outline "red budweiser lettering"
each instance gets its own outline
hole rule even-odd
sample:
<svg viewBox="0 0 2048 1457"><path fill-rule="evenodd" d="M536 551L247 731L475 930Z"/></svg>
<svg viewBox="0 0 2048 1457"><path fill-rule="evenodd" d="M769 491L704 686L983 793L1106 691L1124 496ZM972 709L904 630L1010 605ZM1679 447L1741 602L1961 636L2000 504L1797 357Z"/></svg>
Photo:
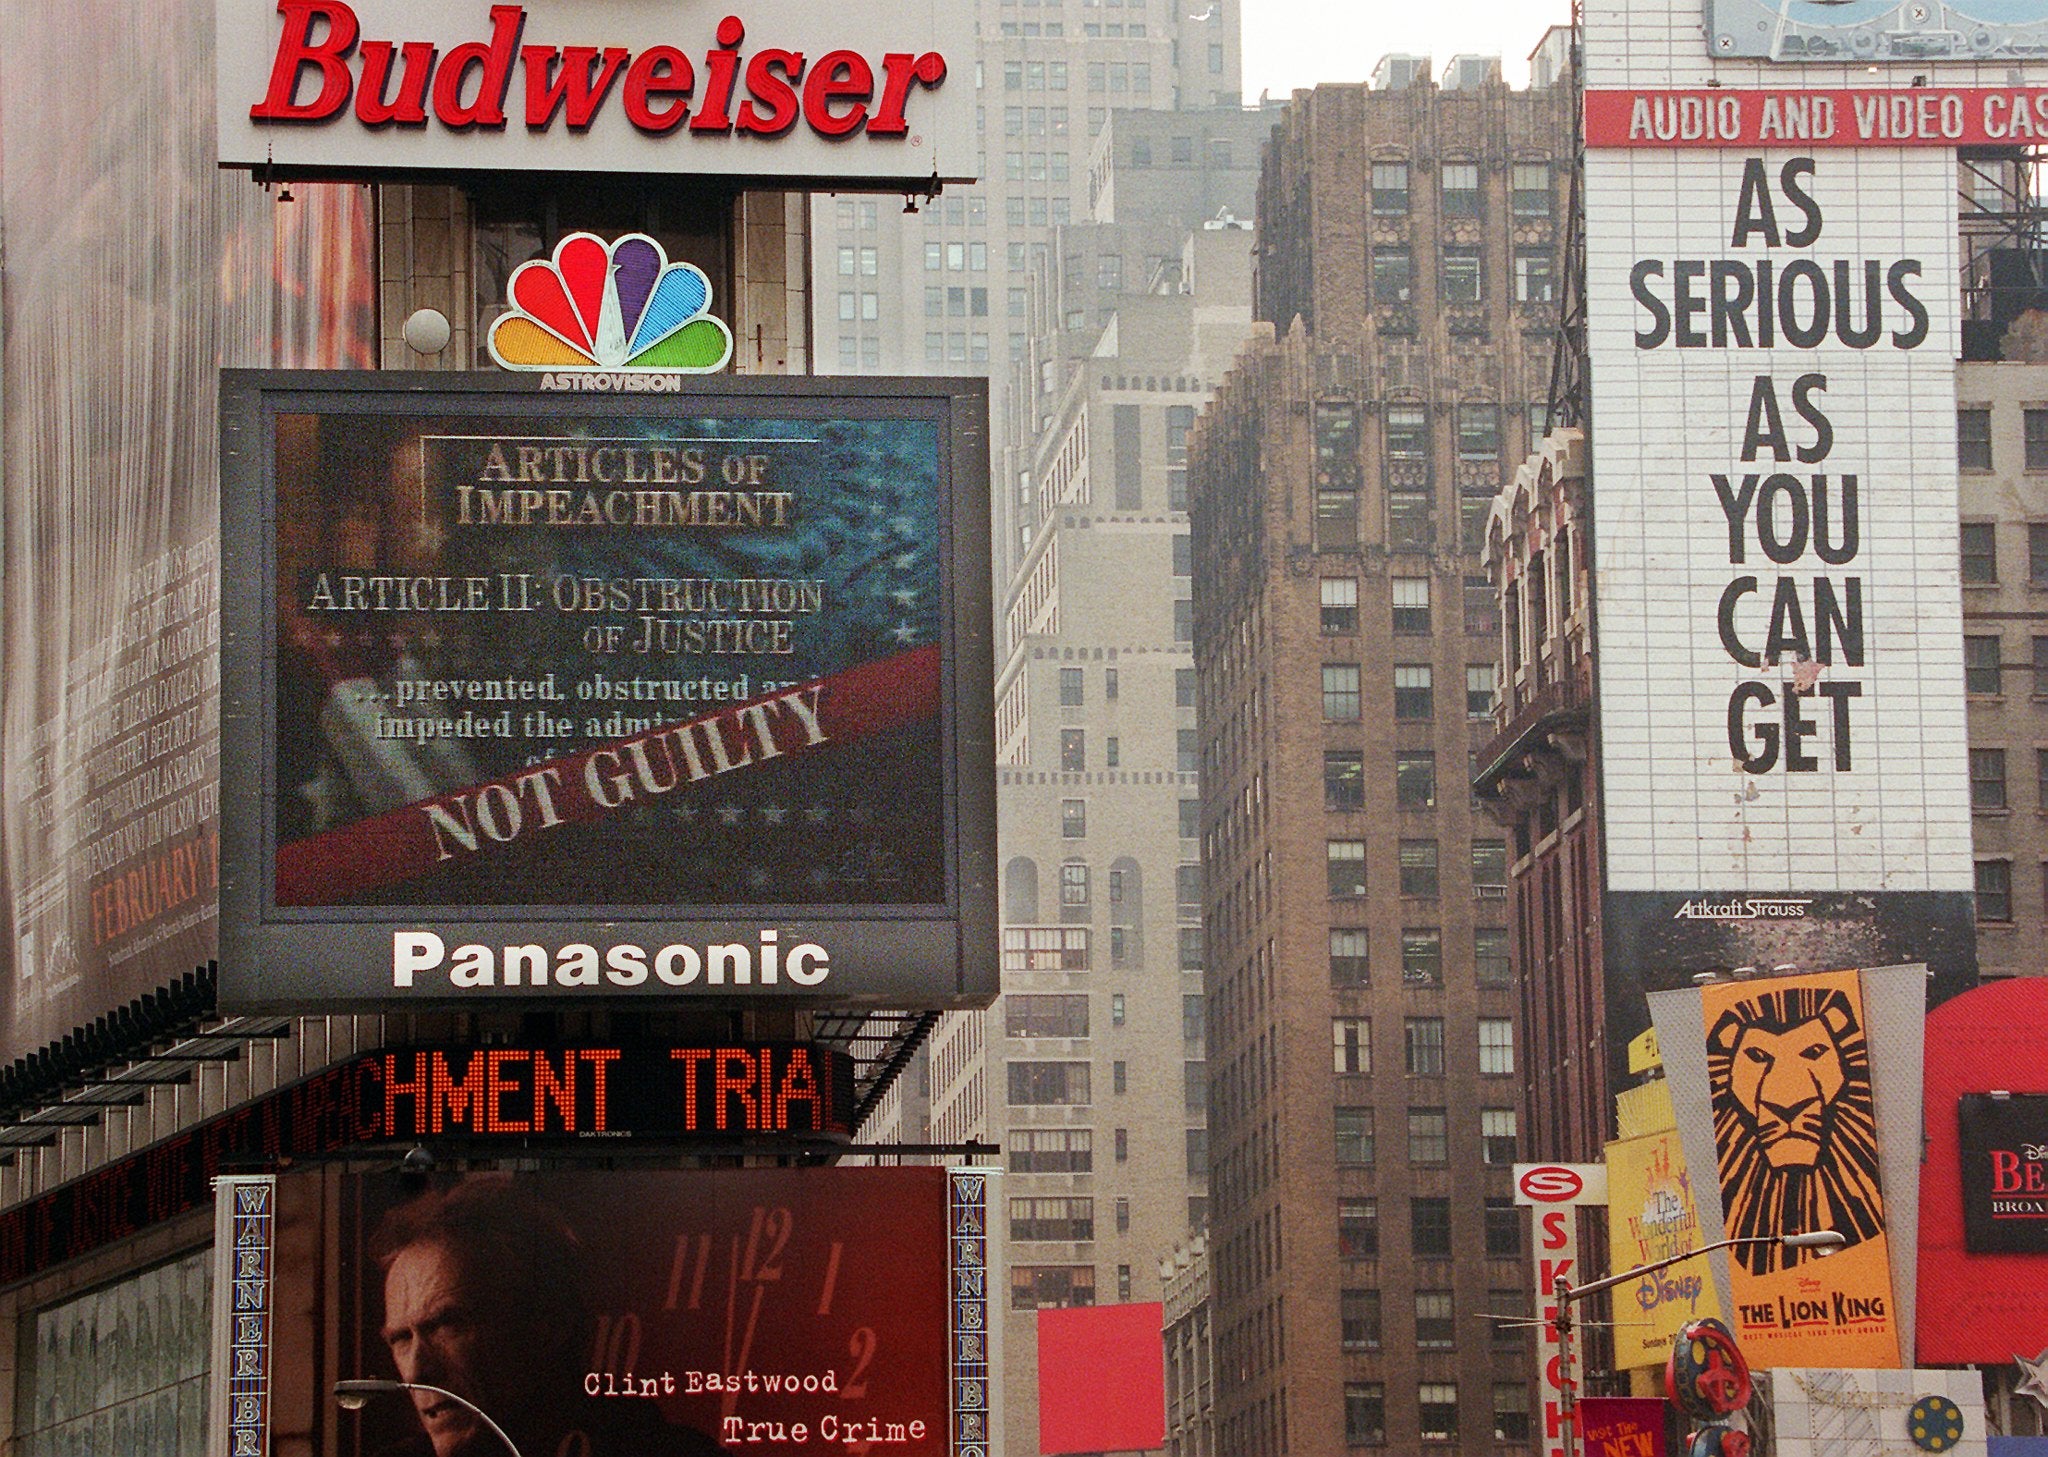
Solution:
<svg viewBox="0 0 2048 1457"><path fill-rule="evenodd" d="M364 38L358 16L345 0L277 0L283 26L264 97L248 113L259 124L327 124L352 113L363 126L500 130L508 125L508 106L519 110L528 131L548 131L559 120L571 131L585 131L613 98L634 129L656 137L677 131L780 137L802 122L820 137L833 141L860 134L899 139L910 130L906 112L918 90L938 90L947 76L947 62L939 52L888 52L875 61L851 50L834 50L811 59L800 51L772 47L744 53L744 24L732 14L719 21L712 46L695 60L675 45L650 45L637 54L618 46L524 44L529 12L520 4L493 4L488 12L489 34L437 54L432 42Z"/></svg>

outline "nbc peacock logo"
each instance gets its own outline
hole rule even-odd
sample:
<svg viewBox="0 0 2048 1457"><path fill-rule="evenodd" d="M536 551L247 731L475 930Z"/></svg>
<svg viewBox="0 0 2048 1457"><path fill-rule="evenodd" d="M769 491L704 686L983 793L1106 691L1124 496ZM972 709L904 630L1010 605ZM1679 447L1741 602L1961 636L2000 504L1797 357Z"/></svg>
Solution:
<svg viewBox="0 0 2048 1457"><path fill-rule="evenodd" d="M491 324L488 351L501 368L518 371L620 370L707 374L725 368L734 343L728 324L708 314L712 288L704 272L688 262L670 262L662 245L644 234L626 234L608 245L595 235L578 232L564 237L550 258L530 260L513 271L508 288L511 310Z"/></svg>

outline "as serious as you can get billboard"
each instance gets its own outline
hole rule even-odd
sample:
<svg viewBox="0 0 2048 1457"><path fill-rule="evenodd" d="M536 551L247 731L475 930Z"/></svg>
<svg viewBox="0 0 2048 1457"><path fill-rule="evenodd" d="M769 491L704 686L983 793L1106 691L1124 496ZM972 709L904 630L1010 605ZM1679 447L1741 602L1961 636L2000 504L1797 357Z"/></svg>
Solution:
<svg viewBox="0 0 2048 1457"><path fill-rule="evenodd" d="M1610 0L1586 6L1587 290L1599 637L1598 684L1608 886L1605 933L1613 1057L1647 1024L1643 994L1716 968L1927 962L1943 995L1974 981L1974 937L1956 494L1955 385L1960 291L1953 146L1906 146L1877 134L1822 146L1799 87L1841 85L1841 74L1710 55L1699 0Z"/></svg>
<svg viewBox="0 0 2048 1457"><path fill-rule="evenodd" d="M310 1010L637 997L789 998L919 1006L974 1004L994 993L993 845L985 395L979 382L685 381L678 375L332 376L228 372L223 387L223 1006Z"/></svg>

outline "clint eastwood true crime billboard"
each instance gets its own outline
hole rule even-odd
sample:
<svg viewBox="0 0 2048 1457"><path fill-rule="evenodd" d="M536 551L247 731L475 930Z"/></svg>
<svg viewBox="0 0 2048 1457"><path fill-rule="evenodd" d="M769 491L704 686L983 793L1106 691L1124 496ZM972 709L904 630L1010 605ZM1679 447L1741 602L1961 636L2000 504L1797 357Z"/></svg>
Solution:
<svg viewBox="0 0 2048 1457"><path fill-rule="evenodd" d="M993 778L985 395L980 382L685 381L681 375L333 376L228 372L223 384L223 1007L320 1010L377 1006L581 1001L604 996L806 1000L933 1007L983 1003L994 991Z"/></svg>

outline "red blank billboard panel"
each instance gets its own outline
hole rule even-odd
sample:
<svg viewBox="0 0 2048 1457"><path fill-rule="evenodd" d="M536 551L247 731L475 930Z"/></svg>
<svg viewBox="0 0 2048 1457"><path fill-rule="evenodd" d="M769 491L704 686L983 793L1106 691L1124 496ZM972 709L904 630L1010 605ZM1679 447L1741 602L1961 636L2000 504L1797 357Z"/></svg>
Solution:
<svg viewBox="0 0 2048 1457"><path fill-rule="evenodd" d="M1163 1446L1165 1435L1163 1308L1159 1303L1040 1311L1039 1316L1039 1382L1040 1452L1045 1455L1150 1450Z"/></svg>

